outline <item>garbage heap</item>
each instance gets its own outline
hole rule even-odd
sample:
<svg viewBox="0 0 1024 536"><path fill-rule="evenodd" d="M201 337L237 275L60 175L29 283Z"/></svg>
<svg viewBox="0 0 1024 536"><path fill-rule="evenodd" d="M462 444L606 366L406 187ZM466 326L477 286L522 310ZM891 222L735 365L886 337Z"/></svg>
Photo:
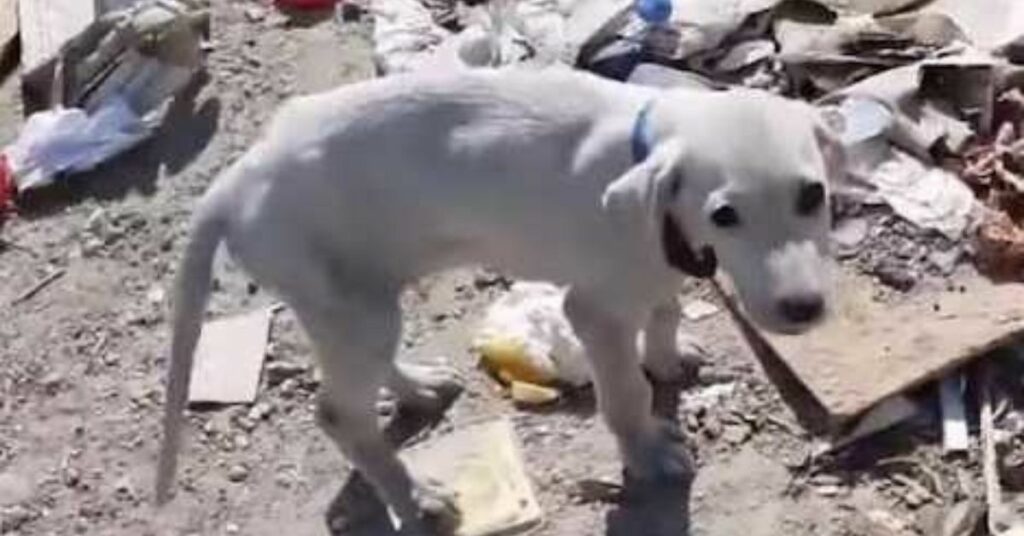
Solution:
<svg viewBox="0 0 1024 536"><path fill-rule="evenodd" d="M540 66L561 63L633 83L671 87L683 86L718 91L737 86L758 88L815 103L829 119L842 123L843 141L849 152L848 183L836 185L836 253L841 260L896 292L909 292L923 282L940 281L967 263L997 280L1024 280L1024 123L1024 3L1007 0L917 2L905 0L640 0L497 0L473 6L446 0L376 0L368 7L373 18L377 65L381 74L423 69L478 67L517 64Z"/></svg>

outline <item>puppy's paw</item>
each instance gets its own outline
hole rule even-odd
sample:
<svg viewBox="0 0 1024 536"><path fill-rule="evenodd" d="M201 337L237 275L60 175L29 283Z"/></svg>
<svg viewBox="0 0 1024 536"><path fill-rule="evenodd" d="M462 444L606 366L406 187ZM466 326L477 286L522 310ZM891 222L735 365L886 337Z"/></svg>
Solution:
<svg viewBox="0 0 1024 536"><path fill-rule="evenodd" d="M657 381L661 383L692 385L696 382L700 366L706 360L708 353L696 338L686 335L679 335L676 349L653 349L645 354L643 362L645 370Z"/></svg>
<svg viewBox="0 0 1024 536"><path fill-rule="evenodd" d="M455 504L453 495L439 484L432 481L417 481L413 491L413 499L418 513L414 519L404 520L401 532L402 536L451 536L457 528L460 520L460 514Z"/></svg>
<svg viewBox="0 0 1024 536"><path fill-rule="evenodd" d="M631 442L626 453L626 477L637 481L668 484L689 483L695 474L695 463L689 449L686 444L684 435L674 423L658 420L653 431L646 437Z"/></svg>
<svg viewBox="0 0 1024 536"><path fill-rule="evenodd" d="M455 368L445 363L399 363L397 373L402 376L396 388L397 401L400 408L413 411L433 413L442 410L463 391L463 379Z"/></svg>

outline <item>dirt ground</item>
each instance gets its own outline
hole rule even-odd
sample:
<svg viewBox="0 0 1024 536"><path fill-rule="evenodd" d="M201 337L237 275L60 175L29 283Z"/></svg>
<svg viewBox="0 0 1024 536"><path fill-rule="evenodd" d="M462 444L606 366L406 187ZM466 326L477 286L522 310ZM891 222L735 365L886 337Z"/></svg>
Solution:
<svg viewBox="0 0 1024 536"><path fill-rule="evenodd" d="M253 1L214 1L209 75L190 102L179 105L156 138L122 158L26 200L24 214L3 228L0 252L0 526L0 535L325 535L324 511L350 476L346 462L314 424L311 403L316 383L308 344L288 310L276 315L261 392L255 405L192 412L176 500L160 512L152 507L152 486L168 344L167 297L193 202L220 170L248 146L282 99L373 76L368 29L360 23L292 25L264 5ZM677 413L698 453L700 468L690 502L691 534L698 536L807 536L939 534L937 524L952 501L978 495L973 459L944 461L933 445L936 427L932 415L874 442L871 451L855 450L838 457L812 457L814 439L786 404L725 313L685 326L700 336L714 357L701 374L701 384L683 393ZM503 280L481 269L467 269L441 275L408 292L403 360L447 355L468 378L467 390L427 438L484 416L510 415L523 444L527 467L547 518L535 535L684 535L682 502L632 505L597 499L585 483L592 480L619 481L619 465L609 433L595 416L591 399L583 392L544 412L517 410L480 370L468 349L473 324L485 306L503 291ZM221 256L210 316L245 311L274 302ZM15 75L0 91L0 145L13 138L22 120ZM65 275L25 302L9 305L14 298L56 269ZM681 300L711 296L696 285Z"/></svg>

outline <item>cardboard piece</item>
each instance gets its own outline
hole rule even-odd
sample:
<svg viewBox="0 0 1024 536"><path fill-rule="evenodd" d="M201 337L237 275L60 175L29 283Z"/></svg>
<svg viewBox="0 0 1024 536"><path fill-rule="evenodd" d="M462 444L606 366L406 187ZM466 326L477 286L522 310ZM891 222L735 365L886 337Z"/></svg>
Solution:
<svg viewBox="0 0 1024 536"><path fill-rule="evenodd" d="M454 536L504 536L524 532L540 523L542 514L525 471L512 425L508 419L500 419L466 426L427 444L422 444L402 454L411 471L420 478L437 481L455 493L457 506L463 516Z"/></svg>
<svg viewBox="0 0 1024 536"><path fill-rule="evenodd" d="M211 321L204 326L197 348L193 365L189 396L189 403L249 403L255 399L269 335L271 312L265 308L237 316Z"/></svg>
<svg viewBox="0 0 1024 536"><path fill-rule="evenodd" d="M1024 333L1024 284L996 285L979 276L964 276L955 282L953 290L917 291L910 297L892 302L880 302L873 299L877 284L866 277L841 271L837 278L836 307L831 318L822 325L802 335L790 336L757 331L824 408L836 424L861 414L883 399L939 377L985 352L1007 344Z"/></svg>
<svg viewBox="0 0 1024 536"><path fill-rule="evenodd" d="M18 34L17 0L0 0L0 64L4 64Z"/></svg>
<svg viewBox="0 0 1024 536"><path fill-rule="evenodd" d="M90 0L30 0L18 2L18 15L21 38L21 59L23 73L31 73L54 59L62 45L87 27L96 18L95 3Z"/></svg>

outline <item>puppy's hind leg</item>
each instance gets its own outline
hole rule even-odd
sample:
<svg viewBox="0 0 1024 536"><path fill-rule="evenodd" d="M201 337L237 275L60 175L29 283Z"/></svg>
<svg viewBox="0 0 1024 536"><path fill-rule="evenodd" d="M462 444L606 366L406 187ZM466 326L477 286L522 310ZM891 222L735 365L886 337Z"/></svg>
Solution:
<svg viewBox="0 0 1024 536"><path fill-rule="evenodd" d="M318 300L318 306L294 308L317 350L324 379L318 399L318 420L321 427L333 440L354 466L373 486L381 499L392 508L402 523L403 534L429 535L444 534L454 526L458 516L452 502L439 490L417 483L397 456L395 447L389 443L378 426L375 402L379 389L388 379L401 328L401 317L397 293L390 290L371 291L364 288L350 292L343 291L330 301Z"/></svg>

